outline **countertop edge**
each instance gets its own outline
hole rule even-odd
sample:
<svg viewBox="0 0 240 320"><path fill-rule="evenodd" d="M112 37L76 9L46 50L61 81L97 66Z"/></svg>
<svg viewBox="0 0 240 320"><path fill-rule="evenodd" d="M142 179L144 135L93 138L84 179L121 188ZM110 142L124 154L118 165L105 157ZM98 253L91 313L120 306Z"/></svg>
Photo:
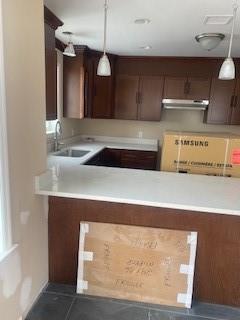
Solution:
<svg viewBox="0 0 240 320"><path fill-rule="evenodd" d="M203 213L207 213L224 215L233 216L240 216L240 211L220 209L218 208L212 208L193 206L183 205L179 204L163 203L153 202L140 200L128 199L110 197L96 196L80 194L69 193L50 191L36 190L34 194L39 195L57 197L75 199L85 200L100 201L125 204L155 207L158 208L173 209L192 212L191 211Z"/></svg>

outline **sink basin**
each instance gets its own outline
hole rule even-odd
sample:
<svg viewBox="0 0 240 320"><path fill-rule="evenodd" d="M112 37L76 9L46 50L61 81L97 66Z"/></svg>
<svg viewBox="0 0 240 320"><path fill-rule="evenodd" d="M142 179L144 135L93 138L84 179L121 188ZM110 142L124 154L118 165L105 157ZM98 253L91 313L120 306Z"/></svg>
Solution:
<svg viewBox="0 0 240 320"><path fill-rule="evenodd" d="M66 150L60 151L54 154L55 156L68 157L79 158L84 156L90 152L91 151L84 150L72 149L68 149Z"/></svg>

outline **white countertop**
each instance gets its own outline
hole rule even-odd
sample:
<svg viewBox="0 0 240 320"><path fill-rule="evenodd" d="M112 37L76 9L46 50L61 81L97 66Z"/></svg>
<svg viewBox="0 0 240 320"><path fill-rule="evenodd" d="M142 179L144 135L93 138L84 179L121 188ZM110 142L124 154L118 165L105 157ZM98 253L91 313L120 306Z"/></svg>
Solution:
<svg viewBox="0 0 240 320"><path fill-rule="evenodd" d="M119 149L131 150L146 151L151 151L158 152L158 140L144 139L119 138L114 138L102 137L90 136L96 141L81 141L72 143L65 148L60 150L63 151L70 148L80 150L85 150L90 151L88 154L80 158L74 158L58 157L54 156L55 152L48 155L48 168L51 168L56 165L61 167L65 167L78 166L85 163L95 155L102 151L102 150L106 148ZM82 136L82 139L87 138L84 136ZM101 139L101 141L98 140Z"/></svg>
<svg viewBox="0 0 240 320"><path fill-rule="evenodd" d="M92 166L82 165L90 157L72 159L49 156L49 170L36 178L36 194L81 199L98 200L103 201L124 203L178 209L240 216L240 179L234 178L215 177L200 175L192 175L162 172ZM135 148L128 143L123 143L120 147L120 143L111 143L86 142L78 144L78 148L86 150L91 147L91 156L92 156L107 146L114 148L120 148L131 149ZM136 150L149 150L154 151L151 143L148 147L140 146L135 146Z"/></svg>

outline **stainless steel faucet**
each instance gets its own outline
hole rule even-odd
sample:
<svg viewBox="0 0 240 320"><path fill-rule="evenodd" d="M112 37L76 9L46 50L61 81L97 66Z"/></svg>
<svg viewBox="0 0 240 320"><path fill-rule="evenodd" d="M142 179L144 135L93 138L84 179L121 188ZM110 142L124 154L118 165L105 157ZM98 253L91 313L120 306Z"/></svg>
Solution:
<svg viewBox="0 0 240 320"><path fill-rule="evenodd" d="M60 121L58 120L56 123L55 127L54 144L54 150L55 152L60 150L60 146L63 145L64 145L64 143L60 143L59 140L62 136L62 126Z"/></svg>

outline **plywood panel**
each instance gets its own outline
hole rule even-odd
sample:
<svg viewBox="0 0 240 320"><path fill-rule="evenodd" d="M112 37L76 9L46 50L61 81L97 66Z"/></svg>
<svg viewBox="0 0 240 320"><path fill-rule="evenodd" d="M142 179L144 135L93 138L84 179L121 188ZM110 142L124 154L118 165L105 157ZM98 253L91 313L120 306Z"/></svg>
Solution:
<svg viewBox="0 0 240 320"><path fill-rule="evenodd" d="M183 307L191 307L193 274L195 260L197 232L192 232L162 229L100 223L88 222L82 222L80 230L78 278L78 293L99 296L137 301Z"/></svg>

